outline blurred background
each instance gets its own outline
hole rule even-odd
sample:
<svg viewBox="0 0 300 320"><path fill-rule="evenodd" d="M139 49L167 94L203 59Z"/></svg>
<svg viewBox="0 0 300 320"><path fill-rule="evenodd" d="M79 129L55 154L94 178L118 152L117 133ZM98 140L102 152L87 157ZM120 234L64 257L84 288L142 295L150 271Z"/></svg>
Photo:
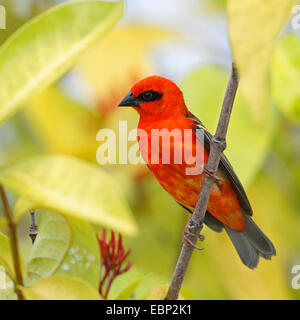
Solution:
<svg viewBox="0 0 300 320"><path fill-rule="evenodd" d="M12 162L40 154L68 154L96 163L96 151L100 144L96 139L97 132L102 128L111 128L118 132L118 120L128 120L128 130L137 127L138 117L134 110L124 108L118 109L117 105L134 83L146 76L157 74L174 80L182 89L188 106L192 112L200 118L211 132L215 130L229 74L229 68L232 59L227 32L226 0L127 0L125 15L119 24L101 43L85 54L83 58L65 77L27 103L24 109L0 127L0 164ZM258 123L241 95L237 96L229 129L226 153L247 191L254 213L254 219L275 244L278 255L270 262L262 259L258 268L253 271L244 267L225 233L217 234L204 227L205 241L199 245L205 249L193 254L182 292L185 299L300 299L300 290L292 289L292 267L300 264L300 89L300 30L294 30L288 22L277 41L270 68L271 102L267 119ZM181 246L182 232L189 216L161 187L145 165L115 165L103 166L117 178L123 189L140 228L139 236L125 239L125 247L132 250L129 260L134 263L134 267L120 279L120 283L134 273L144 276L145 285L137 288L136 297L144 297L152 284L169 284ZM7 11L7 29L0 31L0 43L24 23L37 14L63 1L45 0L1 0ZM21 223L22 249L25 256L31 245L28 235L29 221L28 216Z"/></svg>

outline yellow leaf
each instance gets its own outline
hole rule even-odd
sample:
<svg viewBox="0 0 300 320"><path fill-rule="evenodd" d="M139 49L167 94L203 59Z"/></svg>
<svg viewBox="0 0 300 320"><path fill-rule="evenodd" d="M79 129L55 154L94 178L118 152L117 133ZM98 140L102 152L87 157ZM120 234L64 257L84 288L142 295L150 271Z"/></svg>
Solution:
<svg viewBox="0 0 300 320"><path fill-rule="evenodd" d="M0 169L0 180L2 184L12 191L26 198L26 202L16 204L15 214L18 219L29 208L33 209L42 208L49 209L64 214L73 216L126 233L128 235L135 235L137 231L137 226L124 196L118 184L113 177L102 170L97 166L76 158L65 156L41 156L32 158L17 164L4 167Z"/></svg>
<svg viewBox="0 0 300 320"><path fill-rule="evenodd" d="M168 291L169 285L165 284L166 285L158 285L153 287L150 292L147 298L147 300L164 300L166 296ZM177 300L184 300L183 296L180 293Z"/></svg>
<svg viewBox="0 0 300 320"><path fill-rule="evenodd" d="M228 0L227 8L229 20L229 33L234 59L237 65L241 80L240 86L243 94L253 111L256 119L263 119L267 112L267 108L269 104L269 90L267 80L268 70L274 43L281 29L291 13L291 10L296 1L294 0L262 0Z"/></svg>
<svg viewBox="0 0 300 320"><path fill-rule="evenodd" d="M21 289L24 295L27 300L101 300L100 296L94 288L84 281L78 278L70 277L68 276L57 275L45 278L35 282L33 286L29 288L22 287Z"/></svg>
<svg viewBox="0 0 300 320"><path fill-rule="evenodd" d="M113 27L123 14L123 2L85 1L76 1L69 3L64 3L44 12L33 19L29 21L20 28L5 42L0 51L0 76L1 80L0 93L0 121L1 123L14 114L23 102L32 97L60 77L74 65L82 52L102 37Z"/></svg>

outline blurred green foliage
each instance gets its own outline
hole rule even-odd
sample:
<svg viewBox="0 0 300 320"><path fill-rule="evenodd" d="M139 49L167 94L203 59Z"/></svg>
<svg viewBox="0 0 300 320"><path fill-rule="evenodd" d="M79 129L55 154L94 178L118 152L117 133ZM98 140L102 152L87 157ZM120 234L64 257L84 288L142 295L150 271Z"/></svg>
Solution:
<svg viewBox="0 0 300 320"><path fill-rule="evenodd" d="M299 122L300 120L300 90L299 86L300 60L300 46L299 37L292 34L288 34L280 40L275 50L272 65L272 90L275 102L282 113L291 120Z"/></svg>

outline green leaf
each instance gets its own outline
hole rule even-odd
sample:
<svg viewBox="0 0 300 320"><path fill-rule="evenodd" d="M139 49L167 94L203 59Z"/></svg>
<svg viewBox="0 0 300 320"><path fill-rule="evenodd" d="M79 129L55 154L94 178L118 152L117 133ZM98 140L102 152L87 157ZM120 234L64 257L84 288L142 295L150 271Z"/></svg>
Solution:
<svg viewBox="0 0 300 320"><path fill-rule="evenodd" d="M65 219L58 215L48 212L43 212L38 235L30 252L27 264L28 277L29 283L35 282L36 280L58 274L68 275L83 279L96 289L98 288L100 276L100 253L95 233L92 227L84 221L76 218L69 218Z"/></svg>
<svg viewBox="0 0 300 320"><path fill-rule="evenodd" d="M135 266L128 271L120 275L114 280L113 284L109 293L108 300L123 300L134 299L138 299L141 297L137 297L136 292L137 288L143 283L150 278L150 273L146 274L146 273L141 271ZM130 257L129 255L128 261L130 261ZM147 295L149 291L148 288Z"/></svg>
<svg viewBox="0 0 300 320"><path fill-rule="evenodd" d="M291 14L291 10L296 1L294 0L270 0L266 1L256 0L245 0L241 1L235 0L228 0L227 9L229 21L229 33L231 45L235 62L236 62L241 80L240 87L249 105L255 112L256 118L265 120L266 111L269 104L269 95L267 81L268 70L275 41L281 29L284 25Z"/></svg>
<svg viewBox="0 0 300 320"><path fill-rule="evenodd" d="M11 276L13 275L13 272L14 268L11 254L10 243L8 237L1 232L0 233L0 266L2 266L5 270L6 273Z"/></svg>
<svg viewBox="0 0 300 320"><path fill-rule="evenodd" d="M117 277L114 281L109 293L108 300L126 300L130 299L137 300L144 300L148 295L152 287L159 283L166 281L165 279L152 272L147 272L143 270L139 269L137 265L134 265L129 271L122 274ZM132 261L129 255L128 261ZM150 247L148 249L153 251ZM144 255L142 259L146 257ZM160 262L156 262L160 265ZM151 266L148 268L151 269Z"/></svg>
<svg viewBox="0 0 300 320"><path fill-rule="evenodd" d="M14 291L14 285L12 280L14 277L12 256L11 255L10 244L9 240L7 236L0 232L0 300L8 300L17 299L17 298Z"/></svg>
<svg viewBox="0 0 300 320"><path fill-rule="evenodd" d="M30 21L23 26L7 40L1 49L0 54L0 77L1 81L0 90L0 123L4 121L12 115L20 106L20 104L40 91L56 80L72 67L82 52L94 43L113 27L123 14L123 2L80 1L63 4L55 7L43 13Z"/></svg>
<svg viewBox="0 0 300 320"><path fill-rule="evenodd" d="M145 278L141 278L134 281L123 290L116 299L117 300L128 300L133 296L134 292L140 284L144 279Z"/></svg>
<svg viewBox="0 0 300 320"><path fill-rule="evenodd" d="M100 250L94 229L87 223L81 219L73 218L67 218L70 225L72 234L71 242L68 251L63 260L57 272L58 273L73 276L79 278L79 277L86 281L93 287L98 290L100 279L100 273L101 269L100 260Z"/></svg>
<svg viewBox="0 0 300 320"><path fill-rule="evenodd" d="M77 217L101 225L111 228L132 236L137 232L137 226L125 198L118 185L110 175L103 171L97 166L76 158L65 156L42 156L29 159L17 164L4 167L0 169L0 182L13 192L27 198L32 204L32 209L42 208L49 209L60 213ZM15 209L16 219L18 220L22 214L29 210L27 205L25 212L23 205L18 204Z"/></svg>
<svg viewBox="0 0 300 320"><path fill-rule="evenodd" d="M30 252L27 263L27 269L28 279L26 279L26 285L29 285L39 279L51 276L56 273L62 262L66 256L69 250L71 241L71 228L64 218L58 215L52 214L47 212L43 212L41 221L39 227L38 234Z"/></svg>
<svg viewBox="0 0 300 320"><path fill-rule="evenodd" d="M83 280L68 276L64 275L56 275L51 277L40 280L34 283L32 287L28 288L21 288L26 300L101 300L100 296L96 290Z"/></svg>
<svg viewBox="0 0 300 320"><path fill-rule="evenodd" d="M300 121L300 88L299 84L300 64L300 42L298 36L290 34L280 40L277 46L276 46L272 62L271 71L271 85L272 95L277 105L283 114L293 120Z"/></svg>
<svg viewBox="0 0 300 320"><path fill-rule="evenodd" d="M271 113L266 121L267 123L262 125L254 120L248 107L241 95L238 93L234 104L227 137L227 148L225 152L241 180L246 185L250 182L262 163L268 150L269 145L274 132L275 126L277 119L275 112ZM182 87L187 105L192 112L201 120L211 133L214 133L216 128L228 79L228 75L223 69L214 67L205 67L189 75L182 83Z"/></svg>

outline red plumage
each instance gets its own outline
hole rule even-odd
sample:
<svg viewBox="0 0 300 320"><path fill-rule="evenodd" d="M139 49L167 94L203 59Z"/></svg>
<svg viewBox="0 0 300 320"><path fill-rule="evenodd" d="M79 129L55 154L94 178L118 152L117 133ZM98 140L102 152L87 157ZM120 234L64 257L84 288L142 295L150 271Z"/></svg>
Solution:
<svg viewBox="0 0 300 320"><path fill-rule="evenodd" d="M188 111L184 101L183 94L175 83L167 79L157 76L151 76L135 84L131 91L120 104L120 106L131 106L139 113L140 117L138 128L147 133L147 139L138 139L141 153L148 166L164 189L178 202L188 210L193 211L202 185L204 174L188 175L186 169L194 166L183 155L183 150L190 147L189 154L196 155L196 147L204 153L203 161L207 163L209 152L209 141L211 136L196 117ZM275 252L274 246L251 219L252 210L244 190L239 180L226 157L223 154L217 174L218 178L212 189L208 204L205 223L216 231L220 231L224 227L234 244L244 264L251 268L257 265L259 256L269 259ZM171 139L168 146L162 138L159 144L152 143L153 129L163 130L167 129L163 135L174 130L181 132L182 140ZM170 147L170 163L162 163L163 150ZM192 131L191 140L188 144L183 138L187 128ZM195 131L200 127L204 128L204 141L200 140ZM182 163L176 163L173 155L182 153ZM153 152L158 158L160 163L152 163Z"/></svg>

